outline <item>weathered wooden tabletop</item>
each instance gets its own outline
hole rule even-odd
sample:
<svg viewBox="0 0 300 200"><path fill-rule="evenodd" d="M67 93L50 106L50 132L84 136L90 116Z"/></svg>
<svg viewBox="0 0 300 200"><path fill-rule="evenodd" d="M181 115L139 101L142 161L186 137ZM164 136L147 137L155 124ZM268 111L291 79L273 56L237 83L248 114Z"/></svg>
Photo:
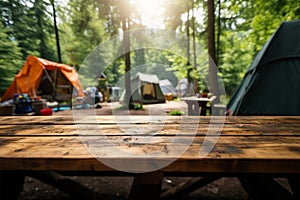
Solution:
<svg viewBox="0 0 300 200"><path fill-rule="evenodd" d="M225 121L219 117L175 117L165 117L154 119L148 116L132 116L121 120L111 116L100 116L90 120L74 120L73 117L59 116L42 117L38 116L15 116L10 117L0 117L0 170L45 170L78 171L95 171L104 172L109 171L128 170L145 172L149 169L173 173L207 173L211 172L226 173L300 173L300 117L226 117Z"/></svg>

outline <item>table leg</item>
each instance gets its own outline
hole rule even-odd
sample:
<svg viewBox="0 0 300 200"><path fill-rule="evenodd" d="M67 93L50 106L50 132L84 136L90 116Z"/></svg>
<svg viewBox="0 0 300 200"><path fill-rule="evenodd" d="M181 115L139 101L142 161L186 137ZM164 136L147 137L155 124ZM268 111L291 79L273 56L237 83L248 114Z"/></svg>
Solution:
<svg viewBox="0 0 300 200"><path fill-rule="evenodd" d="M150 173L145 173L137 174L134 179L132 187L130 192L129 199L132 200L142 200L140 199L147 200L151 200L160 199L161 188L163 176L163 172L148 172Z"/></svg>
<svg viewBox="0 0 300 200"><path fill-rule="evenodd" d="M198 102L189 101L187 102L188 106L188 115L191 116L199 116L199 111L200 113L199 106L197 103Z"/></svg>
<svg viewBox="0 0 300 200"><path fill-rule="evenodd" d="M292 175L288 177L288 180L292 191L295 199L300 200L300 175Z"/></svg>
<svg viewBox="0 0 300 200"><path fill-rule="evenodd" d="M264 175L258 175L252 174L254 175L248 175L240 176L239 179L243 187L250 197L254 199L269 199L290 200L295 199L291 193L274 180L272 176Z"/></svg>
<svg viewBox="0 0 300 200"><path fill-rule="evenodd" d="M97 195L94 191L87 188L79 183L68 178L56 172L50 171L44 171L42 172L35 172L28 174L31 176L36 179L41 181L71 195L75 198L82 199L98 199Z"/></svg>
<svg viewBox="0 0 300 200"><path fill-rule="evenodd" d="M187 181L183 182L172 188L162 193L161 198L162 200L169 199L180 199L180 197L182 197L186 194L190 193L202 187L203 187L212 182L215 181L221 177L218 175L211 175L209 176L203 177L199 177L188 179Z"/></svg>
<svg viewBox="0 0 300 200"><path fill-rule="evenodd" d="M201 110L200 113L201 116L206 116L207 108L207 102L199 102L199 106Z"/></svg>
<svg viewBox="0 0 300 200"><path fill-rule="evenodd" d="M17 199L21 192L23 188L24 180L25 177L23 173L19 172L0 172L0 199L3 200L12 200Z"/></svg>

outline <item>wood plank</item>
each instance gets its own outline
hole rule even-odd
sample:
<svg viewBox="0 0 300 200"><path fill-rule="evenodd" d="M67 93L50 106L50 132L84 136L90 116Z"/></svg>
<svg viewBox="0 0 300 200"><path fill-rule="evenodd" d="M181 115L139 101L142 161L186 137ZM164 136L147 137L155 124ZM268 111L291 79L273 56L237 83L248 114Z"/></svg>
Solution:
<svg viewBox="0 0 300 200"><path fill-rule="evenodd" d="M225 124L222 128L222 126L211 127L207 124L193 125L166 124L162 123L162 124L122 124L99 124L82 124L78 127L73 125L65 124L67 125L53 124L39 124L35 125L31 124L20 124L0 125L0 136L9 135L45 135L79 135L81 129L84 125L84 131L88 131L92 135L97 135L102 134L114 136L115 135L144 135L149 134L163 136L163 135L167 136L168 135L172 136L177 135L191 135L204 136L208 134L208 129L210 135L221 135L225 136L242 135L280 135L300 136L300 123L292 126L286 124L274 126L273 124L269 124L263 125L263 130L260 125L254 124L239 125L231 124Z"/></svg>
<svg viewBox="0 0 300 200"><path fill-rule="evenodd" d="M217 144L220 145L244 146L253 148L264 147L262 148L281 146L287 146L289 147L295 145L294 151L298 154L297 147L300 148L299 143L300 139L299 137L271 136L254 136L250 137L246 136L239 136L219 137L219 138L211 136L207 137L200 136L194 137L177 137L179 138L160 136L153 137L135 136L116 136L112 137L100 136L90 136L86 137L84 136L82 137L35 137L33 138L27 137L20 141L22 143L27 143L23 140L28 140L30 143L36 141L37 144L42 143L52 143L52 139L56 143L64 145L66 142L71 144L83 141L85 142L89 142L89 145L95 144L98 145L118 145L139 146L158 145L164 146L172 142L172 144L185 146L187 143L192 141L194 145L198 146L202 144L202 143L205 138L212 141L217 140ZM58 147L61 148L61 146Z"/></svg>
<svg viewBox="0 0 300 200"><path fill-rule="evenodd" d="M230 174L253 173L266 173L282 175L289 174L299 174L299 168L300 162L293 160L271 160L236 159L205 159L201 160L197 159L178 159L159 171L173 175L195 173L203 174L204 173L226 173ZM104 164L106 160L100 161L94 158L86 159L80 159L76 158L70 159L43 159L39 158L31 159L28 158L18 159L0 158L1 165L0 166L0 170L19 170L32 171L36 170L41 171L46 171L50 170L57 171L63 171L76 172L80 171L95 172L114 172L118 173L119 171ZM123 159L109 159L110 162L117 162L135 165L140 163L145 164L150 164L157 163L157 161L145 160L141 160L138 162L134 162Z"/></svg>
<svg viewBox="0 0 300 200"><path fill-rule="evenodd" d="M121 136L110 138L97 136L99 137L86 137L82 139L78 137L8 137L2 138L0 142L1 148L0 157L5 158L76 158L83 159L92 157L85 147L86 145L91 149L95 148L98 155L104 158L116 157L132 159L148 158L152 152L159 151L160 155L158 159L171 159L188 146L188 148L182 158L188 159L193 158L202 159L199 155L200 148L205 137L200 136L195 138L185 137L181 137L175 141L168 137L158 137L146 139L142 137L134 137L130 140L128 136ZM206 158L226 159L230 158L251 159L273 159L284 160L288 159L295 160L300 160L300 138L298 137L267 136L263 137L240 137L222 137L218 138L217 143L210 153ZM213 142L217 138L211 137L206 138ZM124 151L124 155L119 155L120 151ZM191 145L187 146L190 141L194 141Z"/></svg>
<svg viewBox="0 0 300 200"><path fill-rule="evenodd" d="M148 165L159 164L170 161L171 164L164 168L164 172L193 172L260 173L300 173L300 122L300 117L230 117L226 119L221 136L217 129L212 129L210 137L205 137L210 119L209 117L192 117L180 127L181 117L167 117L167 121L157 121L153 124L148 116L132 117L133 124L128 120L121 121L121 129L112 116L102 117L96 117L96 120L87 123L81 122L80 126L85 128L87 135L79 137L71 117L59 117L55 116L45 117L0 117L0 170L55 170L78 171L115 171L98 160L87 150L86 146L95 151L101 161L116 162L133 168L141 164L146 170ZM208 148L216 142L210 153L205 157L200 156L200 148L204 141ZM200 124L196 129L190 126L196 122ZM93 129L98 126L102 128L103 133ZM158 127L160 131L158 135L154 132ZM218 117L216 124L221 124ZM142 134L141 129L147 130ZM192 133L197 130L196 136ZM122 128L130 130L125 132ZM186 130L180 133L182 129Z"/></svg>
<svg viewBox="0 0 300 200"><path fill-rule="evenodd" d="M161 122L166 123L175 124L186 123L192 123L207 124L211 122L219 123L223 123L225 118L225 124L236 124L234 125L256 124L260 125L267 124L288 124L299 124L300 118L296 116L225 116L227 117L221 116L222 117L214 116L165 116L160 116ZM74 116L0 116L0 124L49 124L74 124ZM92 116L90 122L90 123L109 124L115 124L117 119L119 123L132 123L136 124L140 123L144 124L154 122L159 122L159 118L156 119L151 116L130 116L130 120L127 115L121 119L117 116ZM79 123L79 119L75 122ZM92 120L96 119L96 121Z"/></svg>

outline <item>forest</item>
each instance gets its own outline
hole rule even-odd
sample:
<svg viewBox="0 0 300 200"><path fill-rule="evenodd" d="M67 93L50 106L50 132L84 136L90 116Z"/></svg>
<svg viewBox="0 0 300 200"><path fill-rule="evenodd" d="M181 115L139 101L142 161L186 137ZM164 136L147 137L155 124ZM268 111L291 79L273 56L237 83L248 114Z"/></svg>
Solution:
<svg viewBox="0 0 300 200"><path fill-rule="evenodd" d="M0 33L0 96L3 94L24 63L28 55L33 55L53 61L67 64L74 67L78 70L83 69L91 52L107 41L112 41L117 38L121 41L130 38L129 49L138 43L138 35L131 34L127 36L126 31L142 28L154 28L162 30L171 30L177 34L182 35L186 38L184 56L180 56L162 49L137 49L115 59L111 63L111 58L117 49L113 45L107 46L99 51L103 53L100 60L108 66L102 66L110 85L116 85L128 70L148 63L146 72L153 73L158 73L164 78L169 78L175 86L177 81L185 77L197 85L199 90L205 89L205 82L200 77L206 77L209 72L208 65L196 50L200 45L204 52L208 52L218 69L218 74L224 82L226 93L229 97L241 81L245 73L255 56L283 21L295 20L300 18L300 1L287 0L160 0L71 0L1 0L0 5L1 14ZM89 85L88 77L83 77L82 83ZM173 76L164 77L164 75L172 72ZM161 65L168 66L162 70ZM94 73L98 73L100 69L96 69ZM131 62L126 62L126 56Z"/></svg>

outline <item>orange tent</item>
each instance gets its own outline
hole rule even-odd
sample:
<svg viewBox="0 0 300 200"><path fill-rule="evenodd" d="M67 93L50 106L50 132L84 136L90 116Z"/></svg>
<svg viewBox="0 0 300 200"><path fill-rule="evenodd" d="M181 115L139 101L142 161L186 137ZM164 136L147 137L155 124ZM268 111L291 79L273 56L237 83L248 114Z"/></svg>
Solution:
<svg viewBox="0 0 300 200"><path fill-rule="evenodd" d="M0 100L3 101L13 98L15 93L19 94L22 93L26 93L33 97L36 95L43 95L43 90L47 92L52 91L52 94L58 94L63 90L59 90L57 86L63 83L67 83L76 89L76 93L75 95L83 97L84 95L83 91L77 72L70 66L49 61L44 59L29 55L27 58L26 62L20 71L16 76L14 80ZM41 82L43 82L47 89L41 88ZM72 92L68 92L68 96L72 94ZM47 82L41 81L47 79Z"/></svg>

